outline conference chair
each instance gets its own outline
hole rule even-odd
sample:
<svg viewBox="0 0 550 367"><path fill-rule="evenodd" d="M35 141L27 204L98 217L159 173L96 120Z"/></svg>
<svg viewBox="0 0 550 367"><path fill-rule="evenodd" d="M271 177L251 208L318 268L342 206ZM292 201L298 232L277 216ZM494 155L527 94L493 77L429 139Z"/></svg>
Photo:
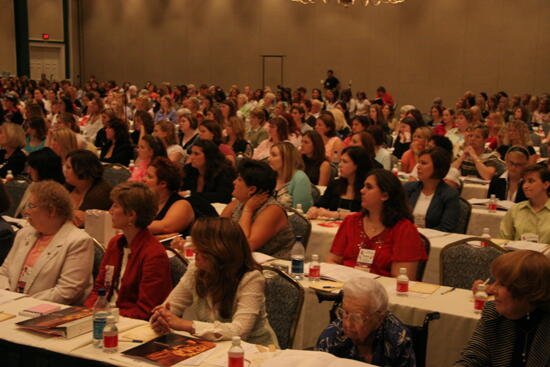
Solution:
<svg viewBox="0 0 550 367"><path fill-rule="evenodd" d="M507 251L485 238L477 237L470 237L453 242L446 246L441 250L440 257L440 284L446 286L466 289L470 289L474 281L478 279L484 280L490 277L489 268L492 261L499 256ZM486 247L479 247L480 242L485 242L489 245Z"/></svg>
<svg viewBox="0 0 550 367"><path fill-rule="evenodd" d="M109 164L104 165L103 179L110 185L113 187L123 182L125 182L131 177L131 173L129 169L123 165L115 163Z"/></svg>
<svg viewBox="0 0 550 367"><path fill-rule="evenodd" d="M430 321L440 319L440 312L431 312L427 313L421 326L406 325L410 332L416 359L416 367L425 367L426 363L427 348L428 342L429 325Z"/></svg>
<svg viewBox="0 0 550 367"><path fill-rule="evenodd" d="M287 274L276 268L268 266L263 266L263 274L266 279L265 296L265 303L269 322L277 337L280 348L283 349L292 348L298 322L301 312L304 300L304 290L300 284L293 279Z"/></svg>
<svg viewBox="0 0 550 367"><path fill-rule="evenodd" d="M472 210L472 205L468 201L461 197L459 197L459 214L456 225L454 233L466 234Z"/></svg>
<svg viewBox="0 0 550 367"><path fill-rule="evenodd" d="M93 267L92 272L94 281L99 273L102 260L104 256L105 250L104 246L100 243L96 239L92 237L93 244L94 248L94 254Z"/></svg>
<svg viewBox="0 0 550 367"><path fill-rule="evenodd" d="M295 236L302 236L304 248L306 248L310 237L312 228L311 223L304 215L299 213L295 210L291 208L290 211L293 213L288 216L289 225L291 229Z"/></svg>
<svg viewBox="0 0 550 367"><path fill-rule="evenodd" d="M428 259L423 261L420 261L417 267L416 277L417 281L422 281ZM420 235L422 242L424 248L429 259L430 250L431 248L431 244L428 238L421 234Z"/></svg>
<svg viewBox="0 0 550 367"><path fill-rule="evenodd" d="M13 217L30 183L26 178L20 177L19 176L5 184L5 188L7 193L11 200L11 207L5 212L1 215L7 215Z"/></svg>
<svg viewBox="0 0 550 367"><path fill-rule="evenodd" d="M319 201L321 197L321 195L320 191L317 187L317 186L312 183L311 186L311 192L314 205L316 205Z"/></svg>
<svg viewBox="0 0 550 367"><path fill-rule="evenodd" d="M174 249L170 247L165 247L166 252L169 259L170 270L172 282L173 287L175 287L186 272L188 265L187 261Z"/></svg>

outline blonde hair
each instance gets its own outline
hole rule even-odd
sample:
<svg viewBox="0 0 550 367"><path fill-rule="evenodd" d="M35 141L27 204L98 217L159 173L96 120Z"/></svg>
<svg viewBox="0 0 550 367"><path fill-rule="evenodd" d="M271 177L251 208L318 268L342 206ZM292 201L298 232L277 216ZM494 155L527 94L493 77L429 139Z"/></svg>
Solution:
<svg viewBox="0 0 550 367"><path fill-rule="evenodd" d="M517 119L516 121L508 122L504 128L503 140L503 144L506 145L516 144L520 145L529 146L533 145L530 137L529 130L526 123ZM517 128L518 133L520 142L515 142L513 143L510 141L508 132L511 127Z"/></svg>
<svg viewBox="0 0 550 367"><path fill-rule="evenodd" d="M23 129L20 125L10 122L6 122L0 126L0 128L5 136L6 140L6 147L14 149L21 148L25 146L25 133Z"/></svg>
<svg viewBox="0 0 550 367"><path fill-rule="evenodd" d="M335 123L336 127L336 131L339 131L347 127L349 127L347 123L344 115L342 111L334 108L335 109L330 109L327 111L331 112L334 118Z"/></svg>
<svg viewBox="0 0 550 367"><path fill-rule="evenodd" d="M55 215L67 221L72 220L73 216L73 203L70 197L70 195L66 188L57 182L50 180L41 181L32 183L29 187L29 191L40 205L41 206L50 210L54 210Z"/></svg>
<svg viewBox="0 0 550 367"><path fill-rule="evenodd" d="M73 151L78 149L78 144L77 140L76 135L73 131L68 128L61 128L52 131L52 140L55 140L58 144L61 150L60 154L59 154L62 160L65 160L67 154Z"/></svg>
<svg viewBox="0 0 550 367"><path fill-rule="evenodd" d="M281 142L273 145L272 149L277 148L281 156L282 164L282 178L285 182L289 182L292 178L295 172L299 170L303 169L304 165L302 158L295 146L289 142Z"/></svg>
<svg viewBox="0 0 550 367"><path fill-rule="evenodd" d="M228 124L231 128L233 132L236 136L237 138L244 139L245 133L245 127L244 123L242 119L236 116L233 116L228 119Z"/></svg>

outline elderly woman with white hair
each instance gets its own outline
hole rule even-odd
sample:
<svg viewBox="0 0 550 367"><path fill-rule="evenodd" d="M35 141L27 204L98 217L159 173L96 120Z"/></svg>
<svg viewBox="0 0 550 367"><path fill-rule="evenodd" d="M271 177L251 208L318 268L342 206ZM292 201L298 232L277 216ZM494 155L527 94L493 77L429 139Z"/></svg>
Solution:
<svg viewBox="0 0 550 367"><path fill-rule="evenodd" d="M336 313L337 319L328 326L321 334L317 342L316 350L328 352L338 357L356 360L379 366L397 366L401 367L416 366L416 361L409 330L388 310L388 296L384 287L376 281L370 278L359 277L345 283L343 301Z"/></svg>

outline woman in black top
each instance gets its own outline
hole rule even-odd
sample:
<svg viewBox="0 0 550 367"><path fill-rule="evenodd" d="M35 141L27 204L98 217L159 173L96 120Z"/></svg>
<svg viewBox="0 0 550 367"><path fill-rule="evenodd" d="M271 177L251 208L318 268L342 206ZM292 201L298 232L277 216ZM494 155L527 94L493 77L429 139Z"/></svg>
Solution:
<svg viewBox="0 0 550 367"><path fill-rule="evenodd" d="M394 148L393 155L400 159L405 151L409 150L412 139L412 136L417 127L418 127L416 121L413 117L407 116L400 122L399 129L399 133L397 138L394 143Z"/></svg>
<svg viewBox="0 0 550 367"><path fill-rule="evenodd" d="M326 158L325 147L321 136L316 130L309 130L303 135L301 145L301 155L304 162L304 171L310 180L312 184L322 186L327 186L331 178L331 169L330 164Z"/></svg>
<svg viewBox="0 0 550 367"><path fill-rule="evenodd" d="M184 183L181 190L191 190L191 194L201 196L212 203L216 202L229 203L232 197L233 185L232 183L236 176L236 172L231 164L226 158L213 141L199 139L193 146L190 158L190 162L184 166Z"/></svg>
<svg viewBox="0 0 550 367"><path fill-rule="evenodd" d="M107 163L118 163L128 167L130 160L134 159L134 149L130 142L129 134L127 125L121 119L115 118L107 122L105 130L107 142L101 149L100 160Z"/></svg>
<svg viewBox="0 0 550 367"><path fill-rule="evenodd" d="M372 162L367 152L363 148L352 146L344 149L341 158L339 169L340 177L331 183L327 188L317 205L309 209L307 214L308 218L313 219L320 217L326 217L338 219L342 219L346 216L345 212L359 212L361 209L361 196L360 191L366 179L367 175L372 168Z"/></svg>
<svg viewBox="0 0 550 367"><path fill-rule="evenodd" d="M0 126L0 152L0 177L5 178L9 170L15 176L21 173L24 169L26 161L26 156L22 149L25 145L25 134L23 128L19 125L10 122L6 122Z"/></svg>
<svg viewBox="0 0 550 367"><path fill-rule="evenodd" d="M225 126L227 136L226 139L226 144L230 146L237 155L242 154L248 157L252 155L253 150L251 145L245 138L245 128L244 123L242 119L236 116L231 116L228 120Z"/></svg>
<svg viewBox="0 0 550 367"><path fill-rule="evenodd" d="M526 166L529 165L530 155L526 147L520 146L512 146L506 154L506 170L504 174L499 177L493 177L490 183L487 197L490 198L493 194L500 200L508 200L516 203L527 200L527 198L523 190L523 172Z"/></svg>

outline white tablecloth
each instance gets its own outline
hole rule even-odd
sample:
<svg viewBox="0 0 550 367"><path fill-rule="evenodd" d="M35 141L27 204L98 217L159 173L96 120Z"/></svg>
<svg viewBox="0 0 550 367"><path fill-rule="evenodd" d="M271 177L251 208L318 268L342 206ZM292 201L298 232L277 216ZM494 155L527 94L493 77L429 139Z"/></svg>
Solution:
<svg viewBox="0 0 550 367"><path fill-rule="evenodd" d="M474 206L471 214L469 224L467 230L467 234L471 235L480 236L483 232L483 228L488 227L492 237L499 237L500 229L500 224L507 212L503 210L498 210L494 212L490 212L484 208L479 208Z"/></svg>
<svg viewBox="0 0 550 367"><path fill-rule="evenodd" d="M461 193L461 197L467 200L469 199L476 198L486 198L487 196L489 186L488 184L484 184L472 183L465 182Z"/></svg>

